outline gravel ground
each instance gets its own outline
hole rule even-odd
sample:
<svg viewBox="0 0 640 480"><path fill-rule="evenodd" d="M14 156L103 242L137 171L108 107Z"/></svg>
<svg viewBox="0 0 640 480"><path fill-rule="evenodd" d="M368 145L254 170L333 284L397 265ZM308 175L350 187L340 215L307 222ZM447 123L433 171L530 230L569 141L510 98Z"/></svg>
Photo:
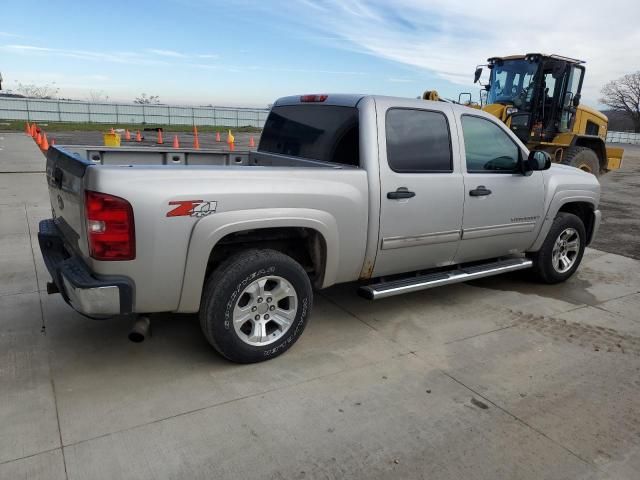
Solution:
<svg viewBox="0 0 640 480"><path fill-rule="evenodd" d="M622 145L625 149L622 169L607 174L600 178L602 186L601 208L603 220L598 235L591 246L597 249L630 257L640 260L640 146L634 145Z"/></svg>

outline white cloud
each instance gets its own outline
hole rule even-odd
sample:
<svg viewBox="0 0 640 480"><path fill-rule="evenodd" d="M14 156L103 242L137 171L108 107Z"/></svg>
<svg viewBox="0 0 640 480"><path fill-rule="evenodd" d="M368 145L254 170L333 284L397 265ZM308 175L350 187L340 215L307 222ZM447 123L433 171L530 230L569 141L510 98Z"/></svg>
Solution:
<svg viewBox="0 0 640 480"><path fill-rule="evenodd" d="M461 0L353 0L347 3L340 0L300 0L296 2L282 1L280 9L288 19L299 23L301 28L312 37L337 36L337 40L328 39L323 42L338 48L353 50L432 72L441 78L465 87L471 86L475 65L484 63L489 56L532 52L555 53L587 60L585 98L595 103L601 86L609 80L640 68L640 51L635 47L640 44L640 29L638 23L640 4L637 0L610 0L605 6L598 0L541 0L529 5L515 5L513 1L495 0L472 2Z"/></svg>
<svg viewBox="0 0 640 480"><path fill-rule="evenodd" d="M202 59L215 59L219 58L219 55L217 54L197 54L196 57Z"/></svg>
<svg viewBox="0 0 640 480"><path fill-rule="evenodd" d="M131 64L146 65L170 65L165 61L154 59L150 59L145 56L135 52L121 51L106 52L69 49L61 49L35 46L33 45L9 44L11 45L0 45L0 51L25 55L37 55L56 56L94 61Z"/></svg>
<svg viewBox="0 0 640 480"><path fill-rule="evenodd" d="M159 49L147 49L146 51L153 54L161 56L177 58L185 58L188 56L184 54L176 51L171 50Z"/></svg>

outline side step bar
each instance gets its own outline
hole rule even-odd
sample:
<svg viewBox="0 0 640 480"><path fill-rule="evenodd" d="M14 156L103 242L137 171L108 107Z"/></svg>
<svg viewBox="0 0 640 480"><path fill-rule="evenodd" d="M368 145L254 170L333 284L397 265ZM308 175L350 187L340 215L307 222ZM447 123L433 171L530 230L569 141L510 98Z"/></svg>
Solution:
<svg viewBox="0 0 640 480"><path fill-rule="evenodd" d="M504 273L530 268L532 264L531 260L523 258L516 258L467 267L446 272L440 272L385 282L377 283L360 287L358 291L359 295L370 300L375 300L401 294L413 292L450 284L459 283Z"/></svg>

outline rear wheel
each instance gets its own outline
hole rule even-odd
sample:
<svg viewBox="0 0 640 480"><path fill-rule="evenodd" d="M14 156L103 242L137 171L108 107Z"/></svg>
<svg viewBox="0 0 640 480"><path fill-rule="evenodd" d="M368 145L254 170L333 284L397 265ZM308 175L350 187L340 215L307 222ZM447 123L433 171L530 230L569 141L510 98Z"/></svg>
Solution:
<svg viewBox="0 0 640 480"><path fill-rule="evenodd" d="M540 250L531 256L534 263L533 270L537 277L545 283L553 284L565 281L573 275L581 262L586 244L586 233L584 225L581 219L575 215L565 212L559 212L554 220L553 224Z"/></svg>
<svg viewBox="0 0 640 480"><path fill-rule="evenodd" d="M587 172L591 173L596 176L599 176L600 170L598 155L592 150L586 147L575 146L565 149L562 163L568 165L575 167Z"/></svg>
<svg viewBox="0 0 640 480"><path fill-rule="evenodd" d="M299 338L305 328L312 305L312 289L308 276L302 266L290 257L273 250L247 250L231 257L216 269L205 284L200 314L201 327L207 339L216 350L228 359L240 363L251 363L266 360L282 354Z"/></svg>

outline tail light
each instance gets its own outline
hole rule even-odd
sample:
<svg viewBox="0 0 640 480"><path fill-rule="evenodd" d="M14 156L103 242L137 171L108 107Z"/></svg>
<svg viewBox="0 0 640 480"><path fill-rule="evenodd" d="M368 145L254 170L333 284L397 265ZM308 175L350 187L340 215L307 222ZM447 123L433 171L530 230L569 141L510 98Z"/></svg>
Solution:
<svg viewBox="0 0 640 480"><path fill-rule="evenodd" d="M85 198L85 206L87 225L87 230L90 256L97 260L135 260L135 236L133 210L129 202L119 197L97 192L87 191Z"/></svg>

